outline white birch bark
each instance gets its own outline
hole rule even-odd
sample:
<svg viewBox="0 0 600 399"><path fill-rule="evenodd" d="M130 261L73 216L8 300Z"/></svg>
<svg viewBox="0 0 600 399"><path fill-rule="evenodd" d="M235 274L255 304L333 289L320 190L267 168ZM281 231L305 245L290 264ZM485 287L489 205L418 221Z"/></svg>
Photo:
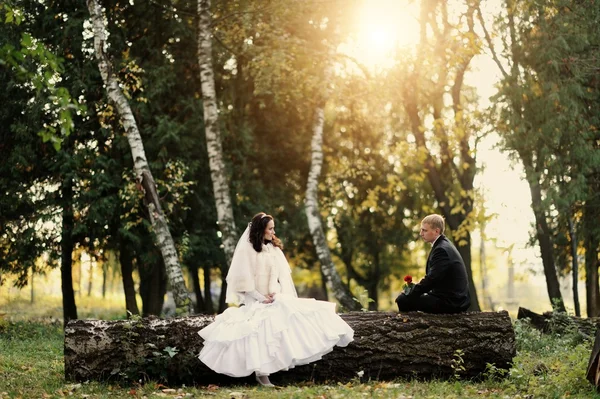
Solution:
<svg viewBox="0 0 600 399"><path fill-rule="evenodd" d="M218 122L218 114L212 57L212 41L210 0L198 0L197 12L199 17L198 30L198 59L200 71L201 87L203 100L204 120L206 139L211 177L216 206L218 222L222 235L222 239L227 265L231 263L236 244L237 237L229 188L223 156L222 142Z"/></svg>
<svg viewBox="0 0 600 399"><path fill-rule="evenodd" d="M109 100L114 104L119 115L120 121L124 127L134 162L134 169L137 179L145 190L146 202L154 233L156 243L162 254L178 314L185 315L192 313L192 303L187 290L173 239L170 233L167 220L161 208L154 181L146 157L142 139L130 106L119 85L118 79L114 73L111 63L105 51L107 46L106 37L106 29L104 23L104 13L97 0L87 0L88 9L90 13L93 26L95 55L98 61L98 66L108 94Z"/></svg>
<svg viewBox="0 0 600 399"><path fill-rule="evenodd" d="M354 300L351 294L342 281L334 265L329 247L328 247L320 215L318 200L318 185L323 163L323 152L322 148L323 140L323 130L325 118L324 111L324 106L318 106L315 113L315 119L313 127L313 135L311 143L311 164L308 177L307 187L305 201L305 210L308 221L309 228L321 267L328 288L343 307L349 310L360 310L360 305L358 301Z"/></svg>

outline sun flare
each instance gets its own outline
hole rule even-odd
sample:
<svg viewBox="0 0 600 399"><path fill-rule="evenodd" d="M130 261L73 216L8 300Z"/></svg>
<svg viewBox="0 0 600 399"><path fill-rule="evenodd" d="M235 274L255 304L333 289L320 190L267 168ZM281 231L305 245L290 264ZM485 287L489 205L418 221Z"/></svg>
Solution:
<svg viewBox="0 0 600 399"><path fill-rule="evenodd" d="M419 42L419 9L418 2L411 0L366 0L357 9L355 17L355 33L351 42L345 45L342 51L352 56L364 65L372 69L389 69L394 63L398 52L412 51Z"/></svg>

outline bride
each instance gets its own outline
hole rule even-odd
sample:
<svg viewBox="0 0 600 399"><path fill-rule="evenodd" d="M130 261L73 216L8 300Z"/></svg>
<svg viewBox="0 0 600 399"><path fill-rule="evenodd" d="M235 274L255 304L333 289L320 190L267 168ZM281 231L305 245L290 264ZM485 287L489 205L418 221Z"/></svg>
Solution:
<svg viewBox="0 0 600 399"><path fill-rule="evenodd" d="M291 276L291 270L282 250L282 243L275 235L273 217L264 213L255 215L237 244L226 280L227 284L226 301L231 304L244 304L239 307L231 307L216 317L214 322L198 332L204 340L204 346L199 355L199 359L214 371L234 377L242 377L255 373L257 381L262 385L272 387L268 377L272 373L319 360L335 346L345 346L353 340L353 330L335 313L335 303L298 298Z"/></svg>

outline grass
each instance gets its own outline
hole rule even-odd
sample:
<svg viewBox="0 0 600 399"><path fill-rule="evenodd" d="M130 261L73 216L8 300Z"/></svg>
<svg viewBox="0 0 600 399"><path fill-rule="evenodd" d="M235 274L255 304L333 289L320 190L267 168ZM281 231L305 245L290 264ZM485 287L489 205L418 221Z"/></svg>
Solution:
<svg viewBox="0 0 600 399"><path fill-rule="evenodd" d="M62 297L54 295L40 295L32 305L28 296L22 292L10 297L4 296L0 296L0 314L5 313L7 318L14 320L26 321L31 320L62 320L63 312ZM90 296L84 295L76 297L78 318L83 319L94 319L111 320L117 318L123 318L127 315L124 310L125 302L124 295L119 295L109 294L105 298L95 295ZM140 299L137 303L141 303Z"/></svg>
<svg viewBox="0 0 600 399"><path fill-rule="evenodd" d="M56 398L68 396L80 398L204 398L341 398L576 398L600 398L591 385L584 377L592 344L574 331L566 334L543 335L520 321L515 322L518 350L513 367L504 379L498 370L491 368L480 382L463 381L459 378L448 381L429 381L403 380L361 383L356 379L345 384L315 385L309 383L283 387L273 390L252 385L228 387L211 386L185 387L168 387L152 381L143 385L121 385L90 382L79 384L68 383L64 379L63 348L63 332L60 322L40 321L32 322L0 320L0 399L11 398Z"/></svg>

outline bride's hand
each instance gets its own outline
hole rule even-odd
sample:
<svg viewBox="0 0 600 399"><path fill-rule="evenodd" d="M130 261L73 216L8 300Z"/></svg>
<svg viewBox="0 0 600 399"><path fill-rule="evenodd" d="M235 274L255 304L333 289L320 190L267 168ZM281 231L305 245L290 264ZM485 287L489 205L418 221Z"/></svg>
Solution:
<svg viewBox="0 0 600 399"><path fill-rule="evenodd" d="M274 294L268 294L266 297L265 301L262 302L265 303L267 303L265 304L272 303L274 300Z"/></svg>

